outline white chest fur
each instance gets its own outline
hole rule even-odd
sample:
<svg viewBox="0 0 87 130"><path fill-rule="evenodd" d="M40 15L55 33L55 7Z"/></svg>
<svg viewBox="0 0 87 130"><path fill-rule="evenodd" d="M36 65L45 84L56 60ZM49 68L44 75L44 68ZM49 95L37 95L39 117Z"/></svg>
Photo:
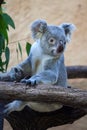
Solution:
<svg viewBox="0 0 87 130"><path fill-rule="evenodd" d="M35 53L32 55L32 75L39 73L43 71L44 71L44 67L46 64L47 60L51 59L52 57L48 55L43 54L42 48L40 47L39 43L34 43L34 47L33 45L31 49L34 49L31 51Z"/></svg>

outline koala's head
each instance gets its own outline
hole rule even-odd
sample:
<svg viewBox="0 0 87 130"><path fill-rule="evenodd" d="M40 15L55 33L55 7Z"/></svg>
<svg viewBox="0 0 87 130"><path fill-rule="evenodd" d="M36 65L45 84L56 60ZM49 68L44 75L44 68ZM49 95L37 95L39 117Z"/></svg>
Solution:
<svg viewBox="0 0 87 130"><path fill-rule="evenodd" d="M72 33L75 28L75 25L67 23L64 23L58 26L49 25L45 22L47 21L41 20L37 20L33 22L31 26L32 35L34 39L35 40L39 40L40 42L40 46L42 47L45 54L48 54L52 56L59 56L64 52L66 45L66 43L70 41Z"/></svg>

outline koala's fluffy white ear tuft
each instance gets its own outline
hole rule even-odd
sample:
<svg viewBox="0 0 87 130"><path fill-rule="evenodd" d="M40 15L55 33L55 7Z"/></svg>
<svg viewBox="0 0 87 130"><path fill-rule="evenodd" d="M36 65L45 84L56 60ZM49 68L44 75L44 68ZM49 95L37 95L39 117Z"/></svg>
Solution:
<svg viewBox="0 0 87 130"><path fill-rule="evenodd" d="M70 42L71 38L71 36L73 32L76 28L77 27L73 24L68 23L64 23L60 25L64 30L66 37L66 42Z"/></svg>
<svg viewBox="0 0 87 130"><path fill-rule="evenodd" d="M34 40L41 38L41 37L43 34L47 29L47 23L43 20L37 20L35 21L31 24L31 26L32 36Z"/></svg>

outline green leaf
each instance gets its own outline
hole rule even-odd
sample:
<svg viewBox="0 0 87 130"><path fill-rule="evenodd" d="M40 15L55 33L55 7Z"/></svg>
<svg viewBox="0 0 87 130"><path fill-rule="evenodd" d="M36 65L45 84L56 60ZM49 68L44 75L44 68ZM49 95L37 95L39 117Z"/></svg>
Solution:
<svg viewBox="0 0 87 130"><path fill-rule="evenodd" d="M30 51L31 45L31 44L27 42L26 45L26 52L28 56Z"/></svg>
<svg viewBox="0 0 87 130"><path fill-rule="evenodd" d="M4 37L4 40L5 38L8 44L8 36L7 29L7 25L2 16L1 14L0 17L0 35L1 33Z"/></svg>
<svg viewBox="0 0 87 130"><path fill-rule="evenodd" d="M3 35L0 34L0 52L4 50L5 48L5 40L3 36Z"/></svg>
<svg viewBox="0 0 87 130"><path fill-rule="evenodd" d="M3 64L2 59L0 56L0 71L3 72L4 72Z"/></svg>
<svg viewBox="0 0 87 130"><path fill-rule="evenodd" d="M2 58L0 56L0 67L2 67Z"/></svg>
<svg viewBox="0 0 87 130"><path fill-rule="evenodd" d="M11 27L15 29L15 25L13 20L12 19L8 14L4 13L2 15L7 24L11 26Z"/></svg>
<svg viewBox="0 0 87 130"><path fill-rule="evenodd" d="M7 69L10 57L10 51L8 47L6 47L5 52L6 64L6 71Z"/></svg>
<svg viewBox="0 0 87 130"><path fill-rule="evenodd" d="M0 14L2 14L2 7L0 5Z"/></svg>
<svg viewBox="0 0 87 130"><path fill-rule="evenodd" d="M20 44L21 43L18 43L18 48L22 59L22 48Z"/></svg>
<svg viewBox="0 0 87 130"><path fill-rule="evenodd" d="M7 29L7 24L3 17L3 14L0 14L0 23L2 27L2 28Z"/></svg>
<svg viewBox="0 0 87 130"><path fill-rule="evenodd" d="M1 57L3 50L4 46L5 42L4 44L4 39L2 35L0 35L0 55Z"/></svg>

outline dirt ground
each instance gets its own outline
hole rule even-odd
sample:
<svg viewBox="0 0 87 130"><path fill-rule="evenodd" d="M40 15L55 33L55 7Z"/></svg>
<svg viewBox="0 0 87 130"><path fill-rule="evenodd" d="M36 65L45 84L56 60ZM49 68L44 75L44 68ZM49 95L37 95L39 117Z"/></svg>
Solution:
<svg viewBox="0 0 87 130"><path fill-rule="evenodd" d="M33 43L33 41L31 38L30 29L29 31L29 26L31 22L37 19L45 19L49 24L53 24L58 25L64 22L73 23L75 24L77 28L74 34L73 35L71 42L71 44L67 45L67 48L65 54L65 61L66 65L87 65L87 0L24 0L6 0L7 4L5 6L6 10L14 20L15 22L16 28L15 30L11 29L10 30L9 35L10 39L9 42L9 46L11 50L11 58L9 66L9 68L14 65L18 64L21 60L26 58L25 44L26 42L27 41L31 43ZM49 129L50 130L74 130L72 129L81 130L87 130L87 116L84 117L77 121L73 124L67 125L62 126ZM76 80L70 80L69 82L72 86L77 87L83 88L87 89L87 80L81 79ZM23 54L23 58L18 60L17 59L16 49L18 41L21 43ZM12 130L7 122L5 120L4 129L5 130Z"/></svg>

